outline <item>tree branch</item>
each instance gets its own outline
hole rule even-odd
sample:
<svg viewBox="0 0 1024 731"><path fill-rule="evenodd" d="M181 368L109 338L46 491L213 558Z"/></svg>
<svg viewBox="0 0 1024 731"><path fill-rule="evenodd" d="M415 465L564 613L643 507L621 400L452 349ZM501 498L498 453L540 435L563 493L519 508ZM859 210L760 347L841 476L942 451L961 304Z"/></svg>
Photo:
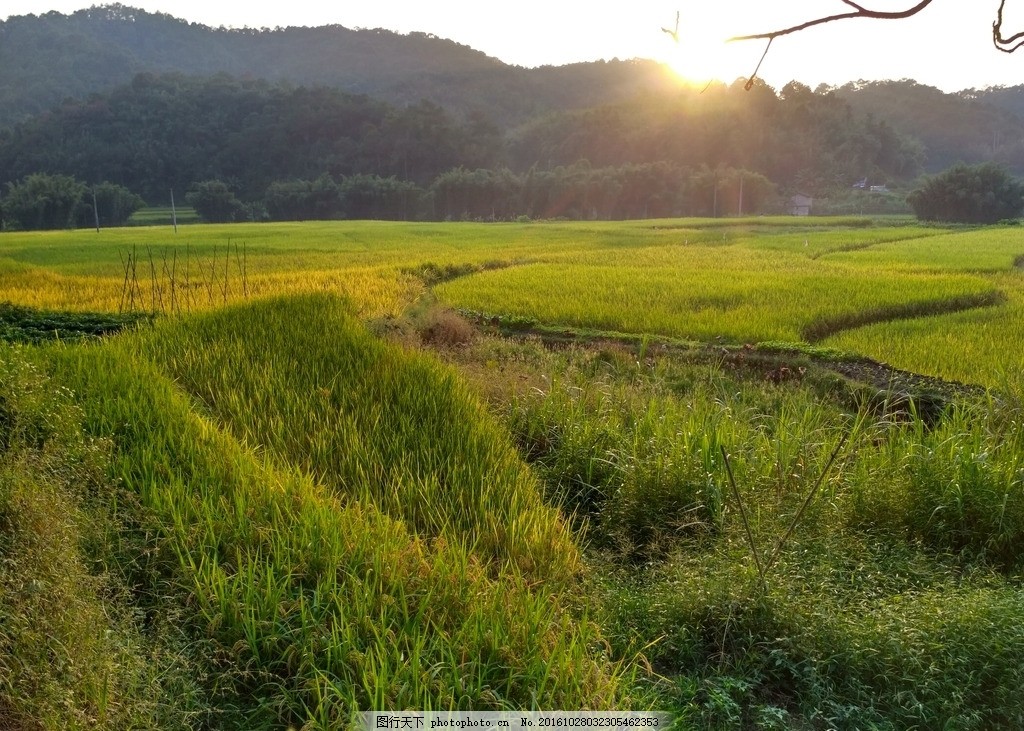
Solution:
<svg viewBox="0 0 1024 731"><path fill-rule="evenodd" d="M727 42L754 40L772 40L779 37L797 32L819 25L831 22L856 18L866 18L888 20L894 20L907 18L917 14L930 5L933 0L920 0L917 5L902 11L881 11L869 10L851 0L842 0L843 3L853 8L853 11L819 18L786 28L764 33L732 37Z"/></svg>
<svg viewBox="0 0 1024 731"><path fill-rule="evenodd" d="M753 73L744 86L748 92L753 86L760 68L774 40L779 37L802 31L815 26L837 21L855 18L866 18L888 20L904 19L917 14L931 4L932 0L921 0L914 6L902 11L877 11L868 9L859 3L852 0L840 0L846 5L854 9L852 11L819 18L793 26L774 31L764 33L732 37L727 42L754 40L767 40L766 48ZM1018 34L1009 41L1018 43L1012 50L1024 44L1024 34ZM994 38L1002 24L1002 3L999 10L999 18L993 29ZM998 48L999 42L995 41Z"/></svg>
<svg viewBox="0 0 1024 731"><path fill-rule="evenodd" d="M1005 0L1001 0L998 10L996 20L993 24L993 41L994 45L997 49L1006 53L1012 53L1024 45L1024 32L1018 32L1006 38L1002 36L1003 15Z"/></svg>
<svg viewBox="0 0 1024 731"><path fill-rule="evenodd" d="M822 17L796 25L769 32L731 37L727 42L758 40L767 40L767 46L753 73L746 83L745 88L749 91L757 78L759 70L771 46L772 41L779 37L802 31L812 27L832 22L857 18L866 18L886 20L895 20L908 18L919 13L931 4L932 0L920 0L916 5L901 11L880 11L872 10L853 0L839 0L853 11ZM1006 0L1000 0L996 18L992 28L993 45L999 50L1006 53L1012 53L1024 46L1024 31L1015 33L1007 37L1003 36L1003 16Z"/></svg>

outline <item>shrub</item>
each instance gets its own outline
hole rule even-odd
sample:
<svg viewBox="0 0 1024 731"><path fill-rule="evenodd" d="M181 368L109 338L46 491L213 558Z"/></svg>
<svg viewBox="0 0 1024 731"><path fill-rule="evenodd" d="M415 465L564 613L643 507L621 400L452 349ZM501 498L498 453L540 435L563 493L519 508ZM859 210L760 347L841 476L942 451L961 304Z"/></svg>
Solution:
<svg viewBox="0 0 1024 731"><path fill-rule="evenodd" d="M450 310L437 309L431 312L419 328L421 340L425 343L440 347L455 347L465 345L471 342L475 335L475 331L471 323L457 313Z"/></svg>
<svg viewBox="0 0 1024 731"><path fill-rule="evenodd" d="M86 191L85 186L74 178L62 175L32 174L17 183L8 183L8 190L4 206L5 218L24 230L59 229L67 228L72 225L77 208Z"/></svg>
<svg viewBox="0 0 1024 731"><path fill-rule="evenodd" d="M186 195L187 202L205 222L214 223L221 223L232 222L244 215L245 209L243 205L225 182L218 180L209 180L194 183Z"/></svg>
<svg viewBox="0 0 1024 731"><path fill-rule="evenodd" d="M907 199L918 218L922 220L961 223L990 224L1018 217L1024 207L1024 186L996 164L986 163L974 166L959 164L927 180L922 187L912 192Z"/></svg>
<svg viewBox="0 0 1024 731"><path fill-rule="evenodd" d="M104 182L84 193L79 205L76 217L78 227L91 227L97 223L103 226L122 226L138 210L144 207L145 203L142 198L124 187L110 182Z"/></svg>

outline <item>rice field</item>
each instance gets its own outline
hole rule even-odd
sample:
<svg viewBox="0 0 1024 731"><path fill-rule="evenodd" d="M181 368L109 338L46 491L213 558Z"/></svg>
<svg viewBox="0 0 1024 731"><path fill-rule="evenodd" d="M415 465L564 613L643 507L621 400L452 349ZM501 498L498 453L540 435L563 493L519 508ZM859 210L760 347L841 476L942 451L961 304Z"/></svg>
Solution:
<svg viewBox="0 0 1024 731"><path fill-rule="evenodd" d="M86 434L109 439L109 476L140 500L136 515L149 529L144 564L131 567L146 602L181 603L181 629L201 645L189 658L211 682L202 685L198 725L228 728L276 728L291 725L328 729L348 726L357 710L371 708L613 707L626 699L620 668L600 652L597 628L569 613L581 568L579 549L557 510L541 500L539 486L512 446L452 372L430 359L381 343L361 327L338 297L313 295L215 311L90 346L57 347L38 354L55 380L73 389L83 409Z"/></svg>
<svg viewBox="0 0 1024 731"><path fill-rule="evenodd" d="M990 386L1017 379L1021 362L1006 345L1022 327L1017 260L1024 252L1024 239L1017 228L951 229L918 226L897 220L756 218L581 223L577 222L418 224L386 222L330 222L242 225L163 227L4 234L0 239L0 299L41 309L178 313L209 309L252 298L291 293L331 292L345 297L363 318L397 317L433 286L434 294L453 308L550 326L656 335L694 341L727 343L816 342L869 356L908 370Z"/></svg>
<svg viewBox="0 0 1024 731"><path fill-rule="evenodd" d="M344 728L365 709L657 709L672 712L679 728L1015 728L1024 723L1024 547L1024 432L1020 431L1024 292L1017 267L1024 245L1017 228L948 229L863 219L796 221L787 218L610 223L412 224L357 222L157 228L0 235L0 302L36 308L29 345L0 343L0 725L30 728ZM845 381L788 351L779 362L742 362L759 348L649 348L648 336L710 344L815 344L994 389L959 398L926 419L915 405ZM634 334L637 347L611 343L550 350L535 337L509 339L475 330L444 307L553 328ZM74 341L59 335L76 317L124 332Z"/></svg>

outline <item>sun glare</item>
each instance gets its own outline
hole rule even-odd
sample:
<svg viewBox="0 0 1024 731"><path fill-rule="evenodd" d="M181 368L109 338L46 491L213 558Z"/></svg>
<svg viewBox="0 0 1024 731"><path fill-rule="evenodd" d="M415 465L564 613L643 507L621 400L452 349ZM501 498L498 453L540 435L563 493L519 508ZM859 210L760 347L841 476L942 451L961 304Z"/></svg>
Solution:
<svg viewBox="0 0 1024 731"><path fill-rule="evenodd" d="M727 34L722 12L692 4L679 12L678 27L665 26L665 38L661 60L685 81L696 84L704 84L713 80L731 81L734 76L726 43Z"/></svg>

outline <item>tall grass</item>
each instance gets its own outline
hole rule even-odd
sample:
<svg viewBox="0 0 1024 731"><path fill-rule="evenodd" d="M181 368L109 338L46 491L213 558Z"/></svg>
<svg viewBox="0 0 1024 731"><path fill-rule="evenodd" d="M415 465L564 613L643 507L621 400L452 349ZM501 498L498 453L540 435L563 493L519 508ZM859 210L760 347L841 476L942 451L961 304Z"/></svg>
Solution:
<svg viewBox="0 0 1024 731"><path fill-rule="evenodd" d="M718 533L724 510L722 486L716 474L719 468L718 444L737 442L736 426L728 410L711 400L702 402L700 408L686 408L666 399L652 399L644 404L618 387L598 382L582 386L554 382L549 392L517 399L510 407L508 424L527 459L540 471L552 500L568 513L588 520L591 541L637 557L661 552L683 539Z"/></svg>
<svg viewBox="0 0 1024 731"><path fill-rule="evenodd" d="M600 635L590 623L574 619L567 609L578 563L572 542L558 518L540 503L536 485L488 419L442 368L374 341L352 321L343 304L331 298L313 297L203 316L96 347L52 350L55 375L79 392L90 432L112 435L115 473L155 516L160 529L152 548L168 591L192 608L184 624L195 638L209 637L214 649L205 687L214 697L209 723L224 727L269 728L291 723L331 729L347 724L355 710L377 708L613 707L622 700L615 668L601 655Z"/></svg>
<svg viewBox="0 0 1024 731"><path fill-rule="evenodd" d="M262 449L280 465L294 465L343 497L373 504L409 525L418 534L458 540L480 556L515 565L519 571L536 579L567 580L578 568L576 551L553 511L542 504L532 477L452 373L431 359L397 350L376 340L352 319L344 302L336 298L306 297L260 303L244 310L228 309L185 322L159 327L141 343L141 349L206 406L239 440Z"/></svg>
<svg viewBox="0 0 1024 731"><path fill-rule="evenodd" d="M850 412L848 397L814 390L793 380L778 384L663 355L641 358L570 351L505 361L505 379L534 381L533 372L561 374L549 387L513 397L502 411L522 450L586 536L597 616L618 657L643 656L655 672L640 676L640 689L675 711L684 727L737 728L1013 728L1024 719L1024 703L1018 694L1024 665L1024 609L1019 590L1024 494L1021 481L1020 405L1011 399L961 404L930 424L910 413L882 416L869 405ZM727 448L740 499L731 494L719 447ZM686 475L697 475L713 492L698 493ZM763 558L764 580L759 579L753 551ZM494 351L484 343L475 347L485 359Z"/></svg>
<svg viewBox="0 0 1024 731"><path fill-rule="evenodd" d="M0 721L4 728L63 729L178 727L189 725L202 697L189 674L195 657L184 651L180 634L166 622L143 623L131 576L138 546L122 537L127 525L143 518L131 495L107 477L108 451L106 443L85 437L80 429L81 413L72 403L71 394L45 377L22 350L0 345Z"/></svg>

